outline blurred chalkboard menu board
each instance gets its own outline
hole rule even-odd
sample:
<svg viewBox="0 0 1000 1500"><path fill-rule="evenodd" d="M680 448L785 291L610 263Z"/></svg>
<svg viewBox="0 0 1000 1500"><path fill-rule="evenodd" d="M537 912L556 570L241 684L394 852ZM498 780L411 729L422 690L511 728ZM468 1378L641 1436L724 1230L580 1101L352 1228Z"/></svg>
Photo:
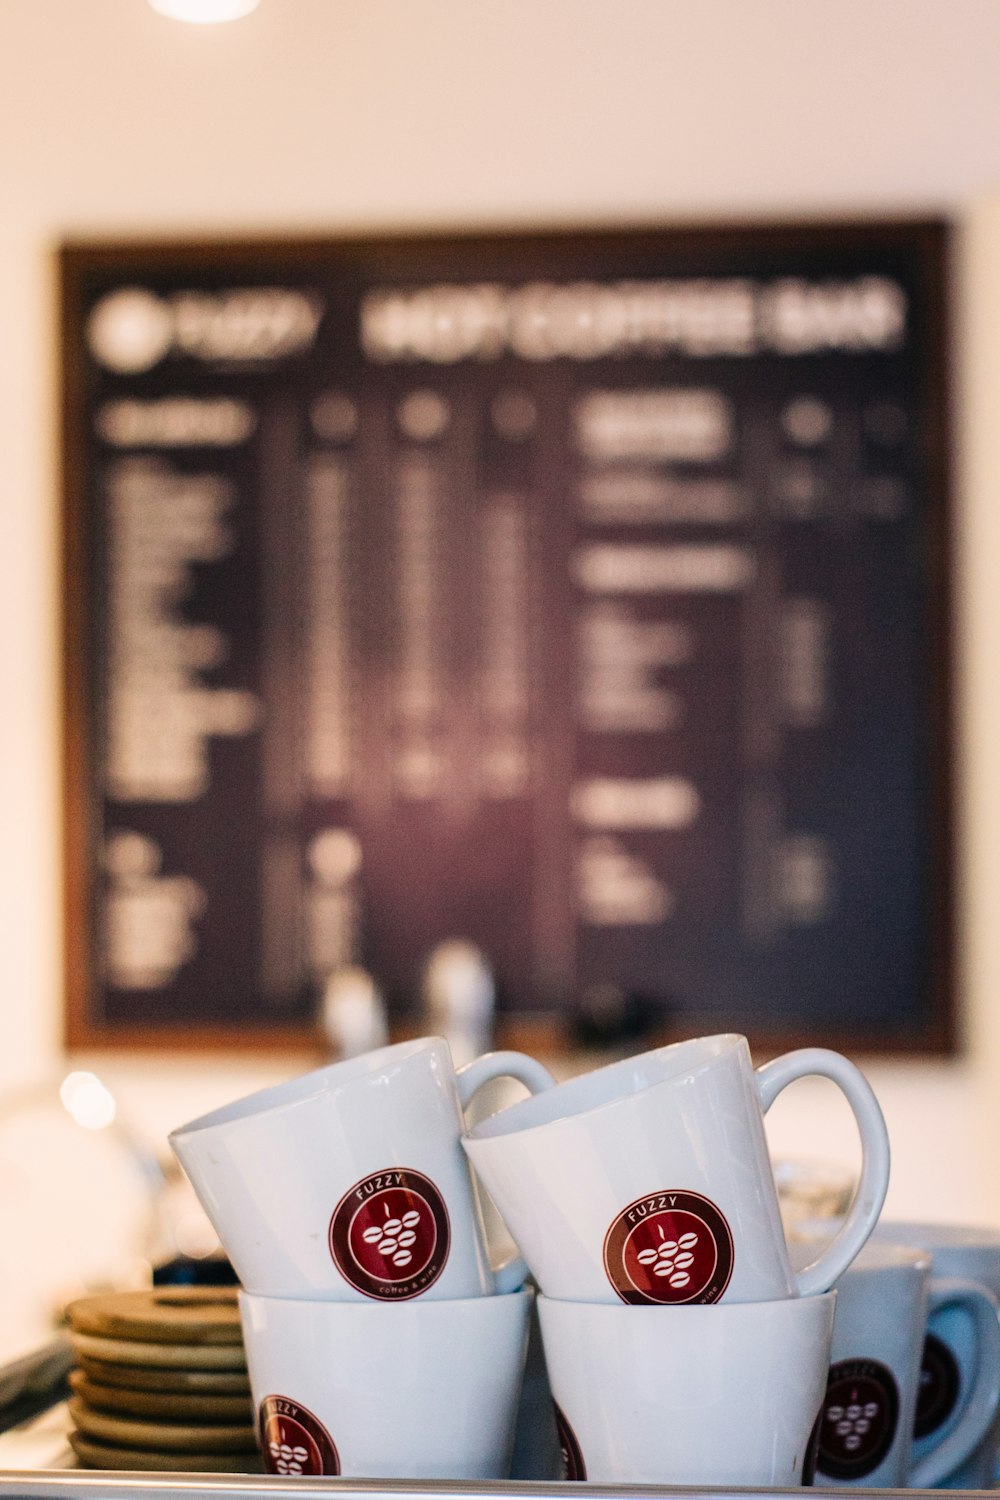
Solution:
<svg viewBox="0 0 1000 1500"><path fill-rule="evenodd" d="M659 1038L734 1027L760 1039L932 1051L950 1047L946 545L946 228L937 222L876 222L680 230L69 246L61 252L64 373L69 1040L80 1043L300 1041L313 1034L322 987L340 965L362 963L376 976L401 1031L415 1023L422 966L439 940L469 937L486 952L498 982L501 1040L624 1008Z"/></svg>

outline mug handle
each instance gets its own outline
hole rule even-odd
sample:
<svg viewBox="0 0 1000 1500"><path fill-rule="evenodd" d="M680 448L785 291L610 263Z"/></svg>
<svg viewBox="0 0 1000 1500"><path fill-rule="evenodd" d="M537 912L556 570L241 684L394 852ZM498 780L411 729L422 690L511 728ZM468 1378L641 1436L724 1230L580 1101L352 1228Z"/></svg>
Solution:
<svg viewBox="0 0 1000 1500"><path fill-rule="evenodd" d="M791 1082L812 1074L827 1078L842 1090L854 1115L862 1145L862 1164L856 1194L837 1234L815 1261L798 1271L794 1276L799 1296L819 1295L829 1290L849 1266L868 1239L881 1211L888 1187L890 1160L889 1140L882 1112L872 1089L859 1069L840 1053L822 1048L803 1048L785 1054L755 1070L762 1112L766 1113L777 1096Z"/></svg>
<svg viewBox="0 0 1000 1500"><path fill-rule="evenodd" d="M975 1377L958 1422L943 1440L914 1463L907 1481L907 1487L925 1489L934 1487L967 1459L987 1432L996 1414L1000 1395L1000 1302L985 1288L974 1282L950 1278L934 1278L929 1282L928 1316L945 1306L963 1305L972 1317L976 1344Z"/></svg>
<svg viewBox="0 0 1000 1500"><path fill-rule="evenodd" d="M523 1084L533 1094L543 1091L555 1085L555 1079L543 1065L526 1054L509 1050L483 1054L457 1071L455 1076L459 1099L463 1112L479 1088L496 1078L509 1077ZM496 1291L501 1294L519 1290L529 1275L529 1269L521 1254L515 1254L493 1272Z"/></svg>

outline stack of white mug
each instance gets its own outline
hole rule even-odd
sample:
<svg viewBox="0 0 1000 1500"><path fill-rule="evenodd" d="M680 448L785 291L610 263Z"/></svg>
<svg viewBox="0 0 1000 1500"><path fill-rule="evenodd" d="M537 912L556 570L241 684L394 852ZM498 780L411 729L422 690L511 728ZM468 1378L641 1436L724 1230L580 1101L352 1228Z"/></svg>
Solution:
<svg viewBox="0 0 1000 1500"><path fill-rule="evenodd" d="M552 1077L539 1063L513 1051L480 1057L456 1074L446 1041L428 1038L375 1050L245 1098L179 1128L169 1138L240 1279L240 1314L265 1469L275 1474L481 1479L507 1476L533 1297L519 1256L494 1272L488 1259L480 1210L461 1142L465 1108L481 1087L496 1077L514 1077L531 1090L551 1087Z"/></svg>
<svg viewBox="0 0 1000 1500"><path fill-rule="evenodd" d="M538 1310L567 1478L691 1485L787 1486L811 1482L811 1451L827 1382L837 1282L875 1226L888 1185L889 1149L882 1113L862 1073L836 1052L803 1048L754 1070L745 1038L725 1034L660 1048L556 1085L542 1065L520 1053L489 1053L455 1074L446 1044L434 1038L388 1047L239 1101L172 1133L173 1145L240 1277L244 1335L265 1463L274 1473L477 1479L506 1477L533 1294L522 1286L527 1270L539 1288ZM862 1163L854 1202L835 1233L792 1271L764 1132L763 1115L786 1084L811 1073L831 1079L846 1095L861 1134ZM469 1159L524 1255L491 1273ZM519 1079L531 1095L466 1129L462 1111L484 1082L503 1076Z"/></svg>
<svg viewBox="0 0 1000 1500"><path fill-rule="evenodd" d="M875 1225L888 1186L889 1148L882 1113L863 1075L846 1058L822 1048L791 1052L754 1071L745 1038L724 1034L661 1048L583 1075L505 1109L467 1132L464 1147L523 1253L539 1289L539 1316L567 1478L687 1485L792 1486L811 1482L815 1432L827 1382L835 1297L829 1290L858 1254ZM835 1234L792 1271L762 1119L778 1093L793 1080L813 1073L841 1087L857 1120L863 1152L857 1194Z"/></svg>
<svg viewBox="0 0 1000 1500"><path fill-rule="evenodd" d="M836 1314L827 1389L816 1435L816 1483L827 1487L992 1489L996 1481L1000 1434L1000 1235L996 1230L959 1225L880 1221L871 1240L838 1280ZM794 1264L811 1258L839 1227L840 1219L799 1223L791 1249Z"/></svg>

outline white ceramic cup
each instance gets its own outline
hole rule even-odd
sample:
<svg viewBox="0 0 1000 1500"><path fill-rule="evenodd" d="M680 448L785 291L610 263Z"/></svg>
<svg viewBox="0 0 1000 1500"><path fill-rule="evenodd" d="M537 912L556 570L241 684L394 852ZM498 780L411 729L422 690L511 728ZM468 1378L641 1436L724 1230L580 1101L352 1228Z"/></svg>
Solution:
<svg viewBox="0 0 1000 1500"><path fill-rule="evenodd" d="M496 1077L512 1077L531 1090L551 1086L551 1075L536 1061L515 1051L487 1054L455 1073L447 1044L437 1037L393 1045L319 1070L236 1101L175 1130L169 1139L245 1289L262 1295L351 1301L466 1298L515 1289L524 1281L525 1265L517 1256L494 1274L490 1269L472 1177L460 1143L464 1107L480 1087Z"/></svg>
<svg viewBox="0 0 1000 1500"><path fill-rule="evenodd" d="M944 1446L962 1422L971 1390L980 1389L980 1397L993 1413L983 1437L970 1454L933 1483L936 1488L985 1490L995 1487L1000 1451L1000 1358L979 1346L985 1334L968 1309L957 1305L942 1308L931 1317L925 1343L913 1449L913 1463L918 1466L929 1452ZM918 1247L931 1254L934 1276L966 1279L1000 1299L1000 1231L988 1227L892 1220L879 1222L874 1238ZM979 1383L985 1378L987 1385L983 1391Z"/></svg>
<svg viewBox="0 0 1000 1500"><path fill-rule="evenodd" d="M995 1300L982 1288L965 1280L931 1277L931 1255L916 1248L870 1241L837 1283L837 1299L828 1384L817 1436L816 1484L872 1488L930 1488L967 1459L986 1434L996 1408L996 1370L1000 1365L1000 1323ZM948 1309L963 1309L974 1331L978 1358L970 1368L960 1412L953 1427L940 1426L916 1460L912 1458L913 1434L927 1321ZM793 1244L793 1260L807 1249Z"/></svg>
<svg viewBox="0 0 1000 1500"><path fill-rule="evenodd" d="M825 1389L836 1294L822 1296L717 1306L643 1307L538 1299L547 1366L563 1445L565 1477L605 1482L695 1486L797 1486L808 1473L810 1436Z"/></svg>
<svg viewBox="0 0 1000 1500"><path fill-rule="evenodd" d="M762 1301L825 1292L857 1254L878 1217L888 1184L889 1146L881 1110L861 1072L839 1053L809 1048L783 1055L754 1072L745 1037L722 1035L664 1047L583 1075L498 1112L467 1132L462 1143L545 1295L565 1300L670 1304ZM796 1079L813 1073L829 1078L843 1090L857 1120L864 1155L855 1199L835 1240L796 1275L790 1265L762 1118L779 1091Z"/></svg>
<svg viewBox="0 0 1000 1500"><path fill-rule="evenodd" d="M381 1478L474 1479L507 1478L533 1293L525 1289L509 1294L460 1300L411 1302L396 1306L265 1298L241 1292L239 1299L249 1372L263 1458L269 1472L293 1476L323 1474Z"/></svg>

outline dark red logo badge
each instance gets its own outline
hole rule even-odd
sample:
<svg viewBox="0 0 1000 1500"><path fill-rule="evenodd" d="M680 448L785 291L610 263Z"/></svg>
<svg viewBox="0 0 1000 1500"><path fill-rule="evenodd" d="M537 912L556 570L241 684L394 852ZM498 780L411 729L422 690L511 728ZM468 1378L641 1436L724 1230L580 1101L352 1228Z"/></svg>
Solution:
<svg viewBox="0 0 1000 1500"><path fill-rule="evenodd" d="M854 1359L834 1364L830 1369L820 1429L817 1472L835 1480L855 1480L871 1474L882 1462L890 1448L896 1432L899 1405L898 1390L892 1372L884 1365L874 1360Z"/></svg>
<svg viewBox="0 0 1000 1500"><path fill-rule="evenodd" d="M434 1283L445 1267L450 1245L450 1226L445 1202L433 1182L421 1173L405 1168L393 1168L374 1173L357 1183L343 1196L333 1213L329 1228L329 1249L339 1272L351 1285L369 1297L385 1300L405 1300L419 1295Z"/></svg>
<svg viewBox="0 0 1000 1500"><path fill-rule="evenodd" d="M914 1435L919 1438L934 1432L947 1420L954 1408L958 1397L961 1378L957 1364L950 1348L933 1333L928 1332L925 1339L919 1381Z"/></svg>
<svg viewBox="0 0 1000 1500"><path fill-rule="evenodd" d="M734 1256L732 1235L725 1217L712 1201L696 1193L678 1190L654 1193L634 1201L617 1216L604 1236L604 1267L612 1285L623 1302L671 1304L718 1302L727 1288L732 1273Z"/></svg>
<svg viewBox="0 0 1000 1500"><path fill-rule="evenodd" d="M583 1456L575 1434L565 1415L557 1403L553 1402L554 1412L561 1452L564 1479L568 1481L585 1481L587 1477Z"/></svg>
<svg viewBox="0 0 1000 1500"><path fill-rule="evenodd" d="M261 1402L259 1420L261 1449L266 1470L270 1473L285 1476L322 1475L340 1475L340 1463L337 1449L326 1429L310 1411L291 1399L270 1395Z"/></svg>

